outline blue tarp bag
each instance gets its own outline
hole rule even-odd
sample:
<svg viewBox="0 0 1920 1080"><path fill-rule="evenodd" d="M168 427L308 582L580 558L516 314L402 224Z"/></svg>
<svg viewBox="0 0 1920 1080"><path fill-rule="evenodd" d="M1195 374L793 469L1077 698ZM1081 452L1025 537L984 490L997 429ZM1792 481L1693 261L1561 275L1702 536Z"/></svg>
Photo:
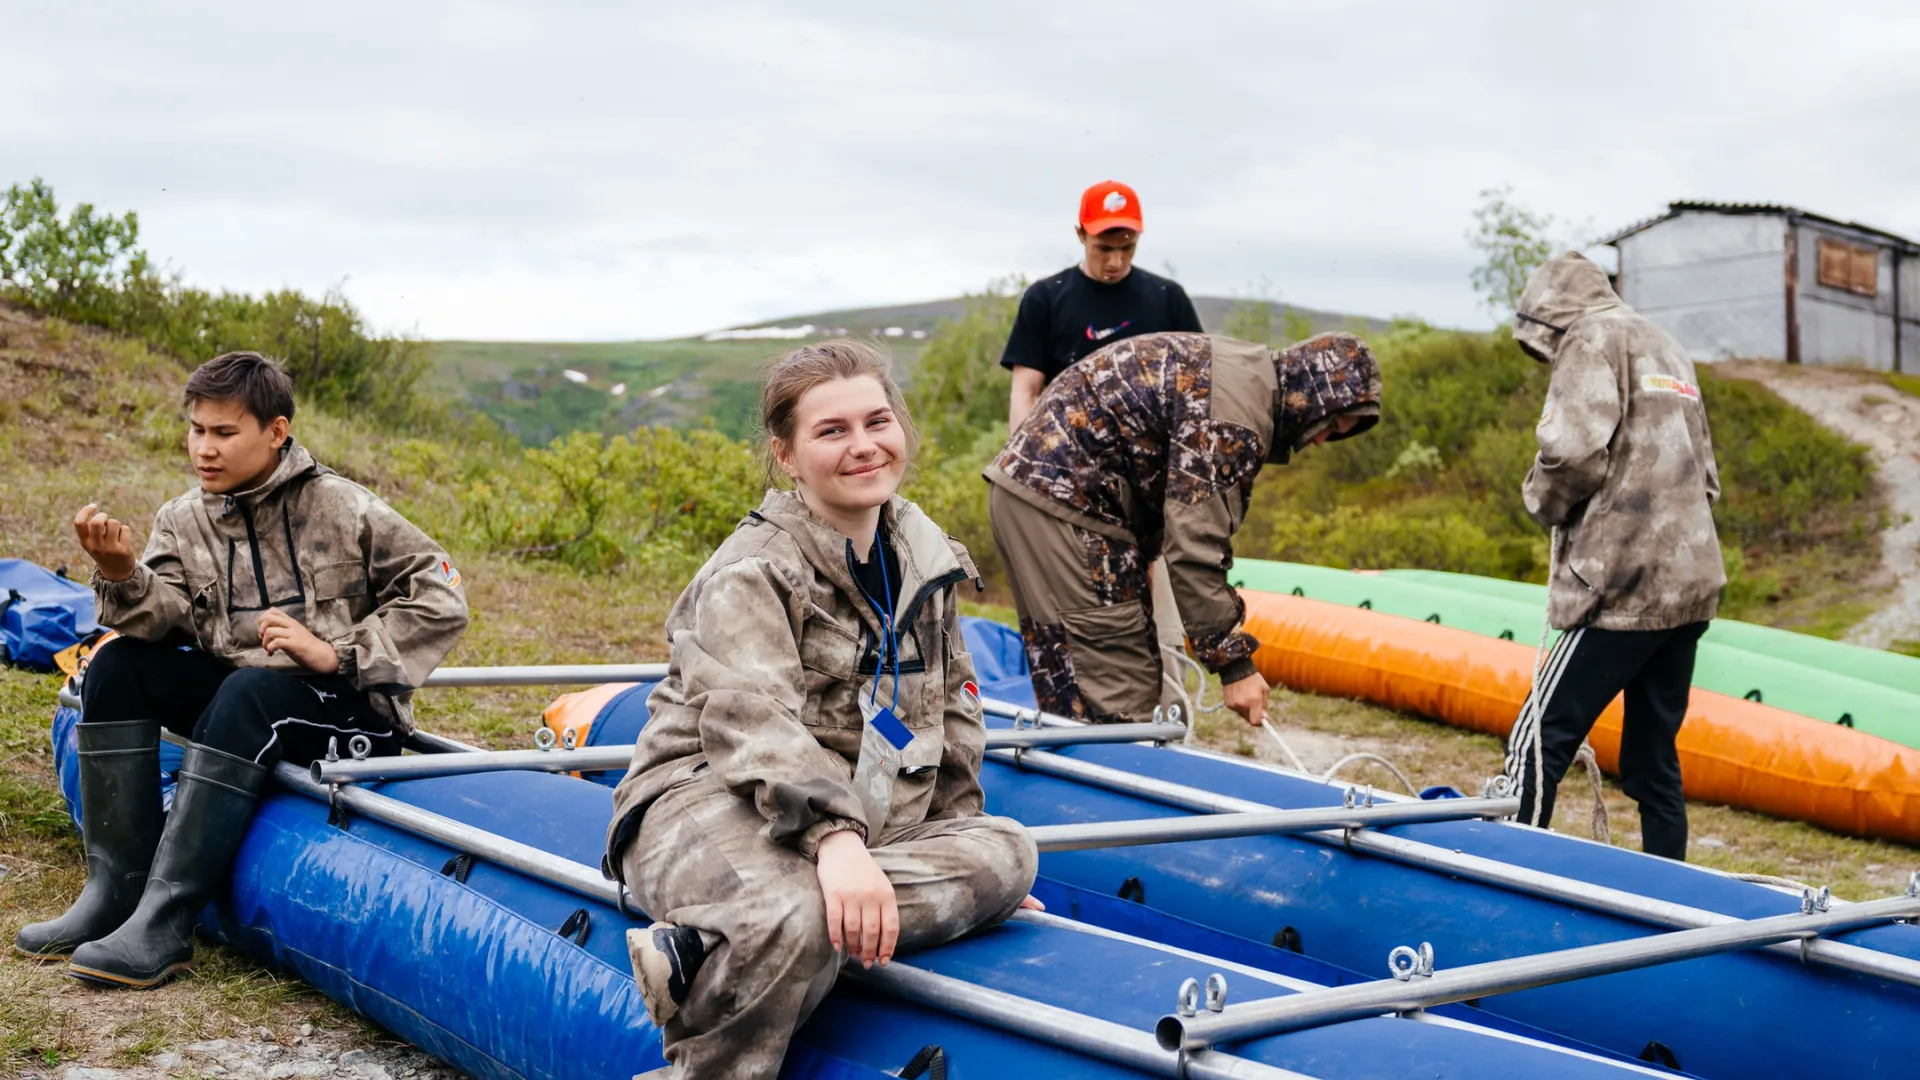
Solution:
<svg viewBox="0 0 1920 1080"><path fill-rule="evenodd" d="M96 629L94 592L87 585L69 580L23 559L0 558L0 652L10 663L36 670L53 670L55 654L74 645Z"/></svg>

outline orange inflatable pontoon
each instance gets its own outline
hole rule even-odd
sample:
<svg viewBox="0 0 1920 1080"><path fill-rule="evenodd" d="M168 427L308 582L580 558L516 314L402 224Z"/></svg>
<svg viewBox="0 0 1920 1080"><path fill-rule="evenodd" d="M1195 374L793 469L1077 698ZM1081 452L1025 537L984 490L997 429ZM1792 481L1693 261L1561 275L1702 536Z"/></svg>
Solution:
<svg viewBox="0 0 1920 1080"><path fill-rule="evenodd" d="M1536 653L1534 647L1416 620L1286 595L1245 591L1246 629L1262 643L1253 660L1268 681L1318 693L1361 699L1505 738L1529 690ZM1677 742L1687 797L1814 823L1839 832L1920 843L1920 750L1851 729L1695 687ZM1589 737L1602 768L1616 773L1622 725L1621 701L1613 701Z"/></svg>

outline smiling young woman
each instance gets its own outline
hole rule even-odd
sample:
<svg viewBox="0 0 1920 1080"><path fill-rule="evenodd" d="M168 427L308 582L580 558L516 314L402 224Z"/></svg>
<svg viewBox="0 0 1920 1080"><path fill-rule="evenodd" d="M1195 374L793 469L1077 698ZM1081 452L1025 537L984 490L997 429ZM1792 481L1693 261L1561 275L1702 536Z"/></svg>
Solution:
<svg viewBox="0 0 1920 1080"><path fill-rule="evenodd" d="M770 479L791 481L794 490L772 490L694 578L668 615L671 673L653 691L632 766L616 792L607 863L657 923L628 934L629 951L649 1014L662 1027L667 1076L773 1078L792 1034L833 985L843 959L870 966L1002 920L1025 903L1037 866L1035 846L1018 822L984 815L978 777L985 739L972 665L959 633L956 587L977 576L967 551L896 492L915 452L916 434L882 352L840 339L797 349L772 365L761 401Z"/></svg>

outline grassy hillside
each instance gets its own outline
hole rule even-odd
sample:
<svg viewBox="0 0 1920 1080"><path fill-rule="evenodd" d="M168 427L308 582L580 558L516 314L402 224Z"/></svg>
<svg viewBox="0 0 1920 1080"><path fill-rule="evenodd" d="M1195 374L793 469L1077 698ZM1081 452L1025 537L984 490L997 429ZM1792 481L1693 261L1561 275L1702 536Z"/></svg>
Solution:
<svg viewBox="0 0 1920 1080"><path fill-rule="evenodd" d="M454 665L664 660L661 626L668 606L697 561L757 495L759 479L747 449L720 436L641 432L610 442L581 435L538 451L454 429L433 438L302 403L295 433L321 460L373 488L449 546L470 592L472 627L449 659ZM177 394L189 367L138 342L0 307L0 553L87 570L68 523L77 505L94 500L131 521L141 537L161 501L190 487ZM382 1037L296 982L282 980L217 947L203 945L198 971L151 994L103 994L82 989L60 971L0 953L0 1075L73 1063L136 1069L190 1041L273 1032L283 1046L295 1040L303 1023L368 1040ZM46 734L59 680L0 668L0 922L0 933L60 911L85 879L81 847L56 790ZM1394 757L1418 785L1449 784L1471 789L1500 766L1498 741L1365 705L1277 690L1271 702L1276 720L1310 763L1323 767L1342 753L1361 748ZM1853 840L1727 808L1696 807L1694 859L1731 870L1776 873L1830 884L1850 898L1897 889L1913 853L1896 845ZM417 709L423 727L497 748L525 746L550 690L500 688L422 692ZM1272 756L1260 734L1215 713L1198 727L1203 743L1233 753ZM1609 783L1616 844L1637 844L1630 807ZM1585 782L1574 778L1561 793L1562 828L1585 815ZM957 505L980 490L976 481L954 484L946 496ZM1356 779L1391 783L1385 773L1352 772ZM939 475L920 481L939 494Z"/></svg>
<svg viewBox="0 0 1920 1080"><path fill-rule="evenodd" d="M762 339L712 341L689 339L596 343L439 341L426 346L430 391L448 401L461 402L493 420L523 444L536 447L575 430L617 435L648 424L687 428L708 423L732 437L750 434L759 366L794 342ZM810 313L758 323L753 327L814 325L823 335L839 331L885 341L905 382L910 382L929 335L964 316L965 297L911 304ZM1268 307L1273 327L1290 318L1317 331L1344 326L1384 329L1385 322L1267 302L1195 297L1203 324L1212 330L1226 327L1236 307ZM590 377L584 384L565 376L568 369Z"/></svg>

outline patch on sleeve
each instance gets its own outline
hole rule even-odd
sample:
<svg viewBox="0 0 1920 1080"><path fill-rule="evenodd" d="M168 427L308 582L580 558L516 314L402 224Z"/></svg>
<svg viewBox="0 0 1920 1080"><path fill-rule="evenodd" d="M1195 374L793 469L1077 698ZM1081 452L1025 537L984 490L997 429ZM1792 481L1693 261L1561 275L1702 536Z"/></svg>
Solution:
<svg viewBox="0 0 1920 1080"><path fill-rule="evenodd" d="M442 559L439 565L439 571L445 584L452 588L460 585L462 580L460 572L448 560Z"/></svg>
<svg viewBox="0 0 1920 1080"><path fill-rule="evenodd" d="M1642 392L1659 393L1672 393L1696 402L1701 402L1701 391L1697 385L1669 376L1653 374L1645 374L1640 378Z"/></svg>

